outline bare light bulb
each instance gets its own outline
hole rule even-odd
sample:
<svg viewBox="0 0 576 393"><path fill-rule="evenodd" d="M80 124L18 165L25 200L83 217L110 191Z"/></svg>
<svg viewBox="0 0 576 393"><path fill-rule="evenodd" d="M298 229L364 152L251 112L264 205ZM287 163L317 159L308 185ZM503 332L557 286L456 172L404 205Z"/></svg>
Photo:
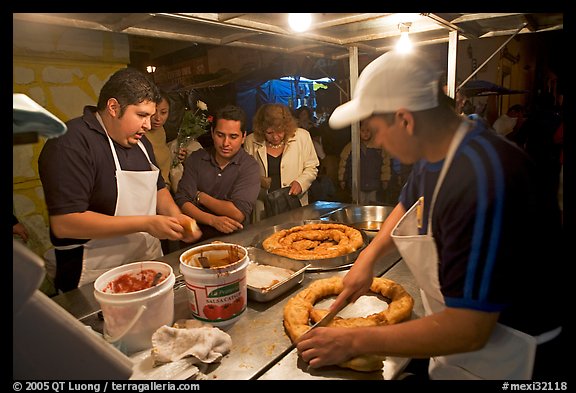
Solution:
<svg viewBox="0 0 576 393"><path fill-rule="evenodd" d="M402 32L398 41L396 45L396 50L401 53L407 53L411 51L413 46L408 34L408 32Z"/></svg>
<svg viewBox="0 0 576 393"><path fill-rule="evenodd" d="M301 32L306 31L309 27L311 23L311 13L290 13L288 19L289 24L292 29L297 32Z"/></svg>

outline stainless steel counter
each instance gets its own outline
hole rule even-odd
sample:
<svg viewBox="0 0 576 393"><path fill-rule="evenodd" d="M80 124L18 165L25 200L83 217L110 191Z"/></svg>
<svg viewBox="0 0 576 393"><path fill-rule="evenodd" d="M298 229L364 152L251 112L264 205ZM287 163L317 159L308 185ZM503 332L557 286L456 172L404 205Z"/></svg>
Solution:
<svg viewBox="0 0 576 393"><path fill-rule="evenodd" d="M209 379L229 379L244 380L257 378L266 379L380 379L389 377L386 372L364 373L337 368L322 370L306 371L294 350L278 363L274 365L274 358L292 343L283 328L283 309L288 299L315 280L336 275L345 275L347 268L325 271L313 271L305 273L303 282L279 297L269 302L263 303L249 301L247 309L238 322L226 329L232 340L232 350L219 363L210 366L206 373ZM316 203L264 220L256 224L248 226L241 232L217 239L248 246L263 230L282 223L317 219L345 205L333 202L316 202ZM98 317L99 306L94 298L92 285L88 285L53 298L55 301L84 323L101 332L103 323ZM397 253L382 258L375 264L375 276L383 275L403 285L415 299L414 316L422 315L422 307L418 291L414 285L412 277ZM186 288L182 287L175 290L175 319L192 318L188 308ZM158 259L171 265L174 269L177 280L181 278L179 267L179 256L187 247Z"/></svg>

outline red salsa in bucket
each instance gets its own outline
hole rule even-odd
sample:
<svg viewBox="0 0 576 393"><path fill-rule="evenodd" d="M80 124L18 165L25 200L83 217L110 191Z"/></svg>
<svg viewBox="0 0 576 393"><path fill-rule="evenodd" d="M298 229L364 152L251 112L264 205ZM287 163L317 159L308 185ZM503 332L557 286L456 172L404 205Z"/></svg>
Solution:
<svg viewBox="0 0 576 393"><path fill-rule="evenodd" d="M108 283L102 292L115 293L127 293L134 292L150 288L151 287L155 277L159 273L163 275L158 279L157 284L167 279L165 275L152 269L144 269L138 272L134 272L123 274Z"/></svg>

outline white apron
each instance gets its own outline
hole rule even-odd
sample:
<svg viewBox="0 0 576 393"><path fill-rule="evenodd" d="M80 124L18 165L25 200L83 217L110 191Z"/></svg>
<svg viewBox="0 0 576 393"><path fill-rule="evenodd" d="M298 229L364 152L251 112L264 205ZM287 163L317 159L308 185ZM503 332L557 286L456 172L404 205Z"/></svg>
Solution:
<svg viewBox="0 0 576 393"><path fill-rule="evenodd" d="M537 338L500 324L497 324L487 344L481 350L453 355L434 357L430 359L429 373L430 379L531 379L537 343ZM457 148L468 131L469 123L464 120L453 138L434 191L428 216L427 235L418 235L418 228L422 221L423 198L414 204L400 220L392 231L391 235L403 259L410 269L419 287L426 316L446 309L444 299L440 289L438 273L439 260L432 232L432 213L437 195Z"/></svg>
<svg viewBox="0 0 576 393"><path fill-rule="evenodd" d="M82 271L80 279L79 286L93 282L98 277L109 269L131 262L143 260L153 260L163 255L160 240L145 232L138 232L131 234L110 238L89 240L84 246L84 254ZM155 215L157 202L157 184L159 169L151 163L147 151L139 140L138 145L144 153L150 163L151 171L125 171L121 169L115 148L110 137L108 137L116 168L117 198L116 203L115 216Z"/></svg>
<svg viewBox="0 0 576 393"><path fill-rule="evenodd" d="M93 239L84 244L82 271L78 285L78 287L93 282L102 274L112 268L131 262L146 260L153 260L163 255L160 240L145 232L139 232L131 234L101 239ZM122 171L112 140L106 132L115 163L116 173L117 195L115 216L155 215L157 200L157 181L160 170L150 162L150 158L143 144L139 140L138 145L144 153L150 163L151 171ZM99 115L96 116L105 130L105 128ZM61 249L68 249L78 246L66 246Z"/></svg>

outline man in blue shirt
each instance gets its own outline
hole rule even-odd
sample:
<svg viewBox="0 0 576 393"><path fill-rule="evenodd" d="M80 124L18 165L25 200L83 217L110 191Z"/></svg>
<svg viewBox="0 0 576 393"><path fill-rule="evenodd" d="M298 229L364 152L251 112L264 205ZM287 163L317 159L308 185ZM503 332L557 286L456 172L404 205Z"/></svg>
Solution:
<svg viewBox="0 0 576 393"><path fill-rule="evenodd" d="M343 280L344 288L331 307L337 308L348 298L354 301L368 291L373 280L373 266L380 256L397 248L420 288L425 314L420 318L393 325L362 327L352 329L320 328L309 331L298 341L298 353L313 367L337 364L361 355L370 354L430 359L428 373L431 379L526 379L554 376L563 344L561 301L552 301L541 295L525 297L535 291L555 291L555 299L566 299L561 292L564 262L560 249L561 228L559 210L555 195L538 186L539 176L537 168L524 152L480 123L458 115L440 87L439 76L429 60L419 55L388 52L370 63L360 75L353 99L337 108L329 121L335 129L365 118L376 131L376 141L403 163L414 165L399 202L383 224L378 234L361 253ZM546 317L539 317L537 310L544 310Z"/></svg>

